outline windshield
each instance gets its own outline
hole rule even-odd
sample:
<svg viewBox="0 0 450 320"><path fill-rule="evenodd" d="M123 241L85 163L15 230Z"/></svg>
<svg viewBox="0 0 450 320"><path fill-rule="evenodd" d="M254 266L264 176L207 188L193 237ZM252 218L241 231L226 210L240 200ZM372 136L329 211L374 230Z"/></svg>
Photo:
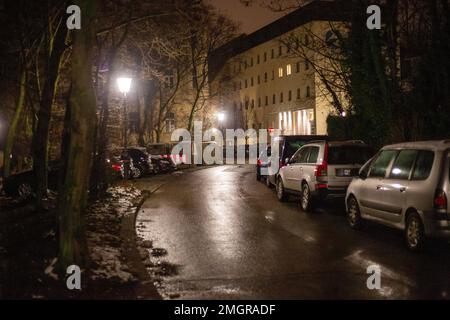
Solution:
<svg viewBox="0 0 450 320"><path fill-rule="evenodd" d="M334 147L329 147L328 154L328 164L332 165L351 164L359 164L364 165L371 157L371 152L369 147L363 146L338 146Z"/></svg>

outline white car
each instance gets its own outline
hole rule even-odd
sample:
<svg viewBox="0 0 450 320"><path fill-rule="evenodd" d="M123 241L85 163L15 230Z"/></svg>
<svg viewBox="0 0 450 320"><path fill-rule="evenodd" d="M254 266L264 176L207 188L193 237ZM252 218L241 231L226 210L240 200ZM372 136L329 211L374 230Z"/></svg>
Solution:
<svg viewBox="0 0 450 320"><path fill-rule="evenodd" d="M343 200L346 194L347 188L354 176L358 176L359 170L364 163L371 157L371 149L361 141L340 141L330 142L322 140L320 141L310 142L301 147L290 159L286 159L287 165L281 168L277 180L276 188L278 200L285 201L290 194L296 194L300 195L300 201L302 210L306 212L312 210L315 200L322 199L329 197L339 197Z"/></svg>
<svg viewBox="0 0 450 320"><path fill-rule="evenodd" d="M365 218L398 229L404 230L406 244L410 250L417 250L422 247L425 237L450 237L450 216L447 203L450 187L449 165L450 159L450 140L438 141L412 142L386 146L362 168L358 178L354 179L347 190L346 201L348 222L352 228L358 229Z"/></svg>

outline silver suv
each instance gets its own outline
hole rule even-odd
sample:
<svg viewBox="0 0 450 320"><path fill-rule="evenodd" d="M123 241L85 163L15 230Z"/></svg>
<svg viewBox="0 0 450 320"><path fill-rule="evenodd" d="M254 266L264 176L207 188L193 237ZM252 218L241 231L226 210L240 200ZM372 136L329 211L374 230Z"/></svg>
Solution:
<svg viewBox="0 0 450 320"><path fill-rule="evenodd" d="M278 200L285 201L290 194L300 194L300 200L302 211L312 211L315 200L330 197L341 197L344 199L348 186L354 176L358 176L359 170L364 163L372 156L371 149L361 141L342 141L338 142L316 141L303 145L290 159L286 159L286 166L281 168L277 180L276 188Z"/></svg>
<svg viewBox="0 0 450 320"><path fill-rule="evenodd" d="M449 164L450 160L450 140L445 141L436 141L414 142L386 146L361 169L359 177L353 180L348 189L346 199L348 221L351 227L355 229L359 228L364 219L372 220L388 226L404 230L406 244L410 250L419 250L423 245L425 236L434 237L450 237L450 216L447 204L450 188Z"/></svg>

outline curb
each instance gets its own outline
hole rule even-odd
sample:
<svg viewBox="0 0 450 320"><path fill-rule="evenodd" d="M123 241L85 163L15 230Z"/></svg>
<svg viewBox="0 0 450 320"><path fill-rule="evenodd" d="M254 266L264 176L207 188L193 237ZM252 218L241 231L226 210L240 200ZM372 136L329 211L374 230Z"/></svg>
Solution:
<svg viewBox="0 0 450 320"><path fill-rule="evenodd" d="M161 184L150 191L146 190L142 191L142 196L136 208L132 214L123 218L120 234L123 240L123 253L134 276L136 276L139 280L135 291L137 299L152 300L162 300L161 296L158 292L153 282L142 261L142 258L138 250L137 235L135 226L137 218L137 215L145 201L156 191L163 185Z"/></svg>

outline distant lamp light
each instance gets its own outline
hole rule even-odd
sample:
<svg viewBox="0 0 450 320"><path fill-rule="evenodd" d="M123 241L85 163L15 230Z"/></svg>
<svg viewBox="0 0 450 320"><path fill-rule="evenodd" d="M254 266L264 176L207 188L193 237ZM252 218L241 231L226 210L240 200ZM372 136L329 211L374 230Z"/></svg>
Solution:
<svg viewBox="0 0 450 320"><path fill-rule="evenodd" d="M132 79L131 78L127 78L123 77L122 78L118 78L117 81L119 90L122 94L127 95L130 91Z"/></svg>
<svg viewBox="0 0 450 320"><path fill-rule="evenodd" d="M217 115L217 117L219 121L219 122L223 122L225 119L225 113L223 112L219 112Z"/></svg>
<svg viewBox="0 0 450 320"><path fill-rule="evenodd" d="M346 111L342 111L341 113L341 117L346 117L347 115Z"/></svg>

